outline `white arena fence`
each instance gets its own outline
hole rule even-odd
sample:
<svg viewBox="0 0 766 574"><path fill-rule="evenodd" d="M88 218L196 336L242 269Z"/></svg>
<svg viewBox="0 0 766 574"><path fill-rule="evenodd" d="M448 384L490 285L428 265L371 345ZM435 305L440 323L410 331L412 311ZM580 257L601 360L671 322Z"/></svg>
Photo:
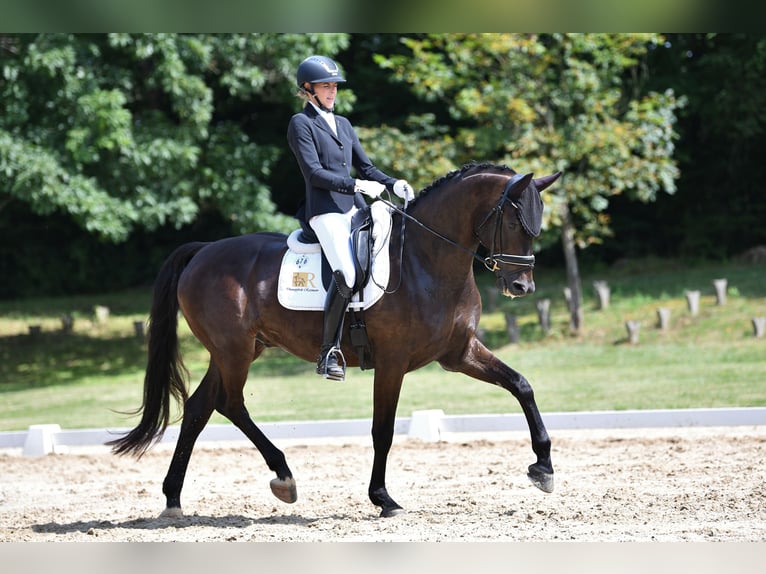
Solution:
<svg viewBox="0 0 766 574"><path fill-rule="evenodd" d="M676 409L543 413L544 424L550 430L686 427L743 426L766 425L766 408L747 408ZM526 431L528 427L523 414L463 415L447 415L441 410L414 411L409 418L396 418L395 434L430 441L437 441L450 434L514 431ZM36 424L23 431L0 432L0 448L22 448L25 456L41 456L51 453L66 453L70 447L102 445L129 430L128 428L62 430L58 424ZM288 439L314 439L361 436L370 436L371 419L349 419L345 420L330 420L260 423L259 427L271 440ZM206 426L198 441L245 441L249 440L232 424L214 424ZM173 444L178 438L179 426L169 426L160 442Z"/></svg>

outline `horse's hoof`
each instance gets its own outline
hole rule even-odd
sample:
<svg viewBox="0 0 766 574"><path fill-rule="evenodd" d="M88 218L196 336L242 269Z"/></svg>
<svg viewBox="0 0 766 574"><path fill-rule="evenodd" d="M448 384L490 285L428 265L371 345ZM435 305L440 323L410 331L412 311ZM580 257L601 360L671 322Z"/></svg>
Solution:
<svg viewBox="0 0 766 574"><path fill-rule="evenodd" d="M388 518L403 514L406 512L402 507L397 506L390 508L384 508L381 510L380 517L384 518Z"/></svg>
<svg viewBox="0 0 766 574"><path fill-rule="evenodd" d="M294 503L297 499L297 489L295 481L292 477L284 479L275 478L270 481L270 488L275 497L286 503Z"/></svg>
<svg viewBox="0 0 766 574"><path fill-rule="evenodd" d="M158 518L170 518L174 519L183 517L183 513L181 507L169 507L162 511Z"/></svg>
<svg viewBox="0 0 766 574"><path fill-rule="evenodd" d="M528 470L528 477L532 484L544 492L548 493L552 493L554 489L554 477L552 473L543 472L532 465Z"/></svg>

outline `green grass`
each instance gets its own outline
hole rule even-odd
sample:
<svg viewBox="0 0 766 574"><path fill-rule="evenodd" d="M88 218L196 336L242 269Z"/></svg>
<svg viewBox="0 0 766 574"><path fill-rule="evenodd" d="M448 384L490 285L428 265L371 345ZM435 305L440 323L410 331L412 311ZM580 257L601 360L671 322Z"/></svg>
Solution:
<svg viewBox="0 0 766 574"><path fill-rule="evenodd" d="M486 342L502 360L530 379L542 412L709 407L766 406L766 339L754 338L750 318L766 315L766 273L759 266L715 265L682 266L678 261L644 260L613 270L584 274L584 328L580 337L571 337L562 292L564 281L562 271L537 269L538 293L518 300L503 299L492 305L487 295L481 324ZM149 289L97 296L0 302L0 430L18 430L35 423L54 422L65 428L131 427L137 420L123 415L141 404L145 353L143 341L134 335L133 321L145 321L150 303ZM313 366L278 350L270 350L252 367L245 391L247 405L257 422L371 417L373 372L351 369L344 383L326 381L313 374ZM403 417L418 409L439 408L450 414L520 412L517 402L506 391L442 369L435 363L406 376L398 412ZM192 374L192 389L207 369L208 355L182 321L180 331L184 358ZM544 336L537 322L535 300L548 297L552 299L552 331ZM593 280L607 280L612 290L611 305L606 310L597 310ZM521 343L508 345L503 313L514 313L521 328ZM712 280L720 276L729 279L728 303L716 306ZM683 293L691 288L702 291L699 315L691 317ZM627 319L641 321L640 343L629 345L624 324ZM671 326L665 332L657 328L656 312L659 306L671 308ZM109 322L100 325L94 318L93 305L107 305L111 311ZM63 312L76 318L72 334L60 333ZM488 294L492 276L482 272L480 288ZM39 337L27 334L31 324L43 326ZM226 422L215 414L212 422Z"/></svg>

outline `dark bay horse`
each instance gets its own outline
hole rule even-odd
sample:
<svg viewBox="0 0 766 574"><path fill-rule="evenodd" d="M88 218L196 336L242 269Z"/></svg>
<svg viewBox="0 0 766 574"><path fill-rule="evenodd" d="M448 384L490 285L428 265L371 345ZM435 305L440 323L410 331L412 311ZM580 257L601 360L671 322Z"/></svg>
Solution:
<svg viewBox="0 0 766 574"><path fill-rule="evenodd" d="M550 456L551 444L528 381L492 354L475 336L481 314L481 300L473 275L473 261L479 257L496 276L501 293L514 297L534 292L532 238L541 232L542 204L539 193L559 178L560 173L536 179L499 165L469 164L432 183L400 214L395 213L391 249L391 285L400 284L364 313L373 355L374 375L372 433L374 456L368 494L373 504L381 508L381 516L391 516L403 511L387 492L385 481L387 458L392 445L397 407L404 375L436 360L444 368L505 388L519 401L528 423L536 462L528 467L528 477L544 492L553 491L553 468ZM283 453L257 428L245 406L243 391L250 365L268 347L279 347L304 360L314 362L320 345L322 312L286 310L277 300L278 273L286 247L286 235L273 233L257 233L206 243L196 242L180 246L167 259L156 278L148 332L148 360L140 422L132 431L108 443L116 454L142 455L161 436L169 422L172 398L184 403L183 418L175 450L162 488L167 502L163 515L181 516L181 489L194 444L215 409L232 421L254 444L276 476L270 484L274 496L290 504L297 499L295 480ZM194 393L188 396L185 380L188 376L180 356L177 332L179 308L193 332L210 353L209 368ZM341 345L349 366L358 366L346 326ZM332 385L327 392L343 391L319 376L316 384ZM489 251L485 259L476 254L481 245ZM405 225L404 247L401 251L400 226Z"/></svg>

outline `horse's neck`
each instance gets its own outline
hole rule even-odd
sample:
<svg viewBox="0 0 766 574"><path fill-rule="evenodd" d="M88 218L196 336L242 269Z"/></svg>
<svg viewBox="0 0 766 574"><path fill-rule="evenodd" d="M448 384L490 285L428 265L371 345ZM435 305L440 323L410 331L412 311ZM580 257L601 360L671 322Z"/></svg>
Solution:
<svg viewBox="0 0 766 574"><path fill-rule="evenodd" d="M425 197L426 202L421 205L417 205L413 216L431 229L443 236L473 251L478 243L475 233L477 215L478 196L476 192L468 188L474 188L474 183L464 180L450 185L449 189L434 190L432 195Z"/></svg>
<svg viewBox="0 0 766 574"><path fill-rule="evenodd" d="M415 263L413 273L426 273L442 282L459 284L467 279L472 279L473 254L478 246L478 242L473 233L473 218L468 194L454 193L455 198L445 196L421 205L411 214L422 226L410 221L404 220L406 227L405 249Z"/></svg>

